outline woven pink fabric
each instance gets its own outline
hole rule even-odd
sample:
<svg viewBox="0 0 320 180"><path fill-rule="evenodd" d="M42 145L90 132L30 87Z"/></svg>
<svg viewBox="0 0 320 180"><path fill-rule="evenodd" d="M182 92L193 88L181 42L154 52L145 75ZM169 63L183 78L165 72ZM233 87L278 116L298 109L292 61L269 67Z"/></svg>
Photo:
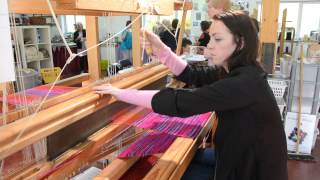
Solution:
<svg viewBox="0 0 320 180"><path fill-rule="evenodd" d="M36 102L40 102L41 101L43 97L45 97L48 92L50 88L50 86L48 85L41 85L43 86L39 86L35 87L25 90L25 95L21 92L13 94L11 94L7 96L7 100L8 104L15 105L23 105L28 104L28 105ZM48 97L54 97L71 91L76 89L75 87L55 86L54 86L52 90L49 94ZM0 95L0 101L3 101L3 99Z"/></svg>
<svg viewBox="0 0 320 180"><path fill-rule="evenodd" d="M158 161L158 157L156 156L147 156L140 159L127 171L126 172L119 180L140 180L144 178L151 169Z"/></svg>
<svg viewBox="0 0 320 180"><path fill-rule="evenodd" d="M42 85L44 86L39 86L29 89L26 90L26 94L31 95L45 96L49 90L50 88L50 86L48 85ZM76 89L78 89L74 87L60 86L54 86L52 90L49 94L48 97L57 96L71 91Z"/></svg>
<svg viewBox="0 0 320 180"><path fill-rule="evenodd" d="M139 157L144 157L150 155L161 153L164 153L173 142L176 138L176 136L164 133L154 132L150 132L152 133L147 133L143 135L126 149L118 156L118 158Z"/></svg>
<svg viewBox="0 0 320 180"><path fill-rule="evenodd" d="M150 129L161 132L183 137L191 138L195 138L208 120L211 114L211 112L193 116L185 118L173 117L162 115L152 112L151 112L144 117L133 124L135 126L146 129Z"/></svg>

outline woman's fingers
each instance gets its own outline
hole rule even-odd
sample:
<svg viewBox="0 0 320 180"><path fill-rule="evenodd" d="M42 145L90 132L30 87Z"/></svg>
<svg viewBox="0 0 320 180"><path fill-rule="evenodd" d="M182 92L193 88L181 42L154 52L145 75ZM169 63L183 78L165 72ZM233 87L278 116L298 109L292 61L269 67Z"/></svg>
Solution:
<svg viewBox="0 0 320 180"><path fill-rule="evenodd" d="M99 91L103 90L106 90L114 87L111 86L113 85L107 84L103 85L93 87L93 90L101 90Z"/></svg>
<svg viewBox="0 0 320 180"><path fill-rule="evenodd" d="M93 87L93 91L94 89L95 93L102 94L110 94L116 96L119 94L120 90L120 89L117 88L112 86L113 85L107 84L104 85Z"/></svg>
<svg viewBox="0 0 320 180"><path fill-rule="evenodd" d="M112 94L111 91L103 90L105 91L95 91L95 93L102 94Z"/></svg>
<svg viewBox="0 0 320 180"><path fill-rule="evenodd" d="M150 49L150 52L156 52L160 51L166 47L166 46L160 39L157 35L150 31L143 29L141 29L140 34L141 35L140 37L142 44L141 42L141 46L147 48L145 49Z"/></svg>

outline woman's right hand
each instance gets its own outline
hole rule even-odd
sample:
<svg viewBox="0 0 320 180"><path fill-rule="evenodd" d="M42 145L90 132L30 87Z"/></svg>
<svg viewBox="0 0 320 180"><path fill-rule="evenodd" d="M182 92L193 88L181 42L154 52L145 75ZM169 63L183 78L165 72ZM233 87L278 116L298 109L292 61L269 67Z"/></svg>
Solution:
<svg viewBox="0 0 320 180"><path fill-rule="evenodd" d="M93 87L93 89L96 93L101 94L110 94L116 97L117 98L121 91L121 89L115 87L110 84L106 84L102 85Z"/></svg>
<svg viewBox="0 0 320 180"><path fill-rule="evenodd" d="M178 75L181 74L186 67L187 66L187 62L178 57L177 55L172 52L170 48L165 45L160 39L158 36L151 32L146 30L141 30L142 47L144 46L148 54L151 54L157 57L161 63L169 68L174 75Z"/></svg>
<svg viewBox="0 0 320 180"><path fill-rule="evenodd" d="M140 37L141 42L141 46L145 48L148 51L148 49L150 49L152 50L152 54L154 55L162 51L167 47L160 39L157 35L152 32L151 32L147 30L143 29L140 31L141 39ZM146 52L148 53L150 52Z"/></svg>

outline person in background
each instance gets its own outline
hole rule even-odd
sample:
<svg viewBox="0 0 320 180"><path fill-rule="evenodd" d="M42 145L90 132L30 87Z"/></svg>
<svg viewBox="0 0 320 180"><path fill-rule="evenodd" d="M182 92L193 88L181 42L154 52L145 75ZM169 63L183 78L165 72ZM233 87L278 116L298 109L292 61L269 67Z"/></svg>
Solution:
<svg viewBox="0 0 320 180"><path fill-rule="evenodd" d="M131 52L132 48L132 33L131 28L130 26L127 30L123 31L120 37L120 52L121 56L119 60L130 60L131 64L132 62ZM126 27L127 26L131 24L131 22L129 19L126 23Z"/></svg>
<svg viewBox="0 0 320 180"><path fill-rule="evenodd" d="M258 35L260 30L259 23L256 18L251 18L251 20L254 25L255 26L258 33Z"/></svg>
<svg viewBox="0 0 320 180"><path fill-rule="evenodd" d="M177 43L175 35L176 27L177 29L178 20L176 19L174 19L171 24L171 27L166 27L169 28L159 34L161 41L169 47L170 47L170 49L174 52L175 52L177 47Z"/></svg>
<svg viewBox="0 0 320 180"><path fill-rule="evenodd" d="M164 27L168 27L170 30L171 26L170 20L166 19L163 19L161 23L159 22L157 22L155 32L154 30L155 34L158 34L156 35L160 36L160 34L164 32L165 30L166 32L166 28Z"/></svg>
<svg viewBox="0 0 320 180"><path fill-rule="evenodd" d="M173 19L172 22L171 26L172 24L172 30L173 34L177 35L175 36L176 40L177 40L179 36L180 28L178 28L179 20L177 19Z"/></svg>
<svg viewBox="0 0 320 180"><path fill-rule="evenodd" d="M210 40L209 30L211 23L207 21L201 21L200 25L201 27L202 33L197 42L197 45L200 46L206 47Z"/></svg>
<svg viewBox="0 0 320 180"><path fill-rule="evenodd" d="M200 46L197 53L200 54L204 54L204 48L206 47L210 40L209 30L211 23L207 21L201 21L200 25L201 27L202 33L198 40L196 44L198 46Z"/></svg>
<svg viewBox="0 0 320 180"><path fill-rule="evenodd" d="M73 42L76 43L77 49L77 53L79 53L85 50L86 48L86 31L87 30L83 29L83 24L80 22L79 22L75 24L74 23L75 31L73 35ZM88 72L87 68L88 66L87 57L87 53L83 53L79 55L80 59L80 69L81 73L86 72Z"/></svg>
<svg viewBox="0 0 320 180"><path fill-rule="evenodd" d="M208 8L208 15L210 18L217 14L228 11L231 9L231 1L229 0L207 0Z"/></svg>
<svg viewBox="0 0 320 180"><path fill-rule="evenodd" d="M211 156L203 156L199 153L195 154L203 157L197 162L192 162L182 179L204 179L227 180L287 180L287 155L286 138L280 112L272 91L267 81L267 75L257 60L259 43L256 30L249 17L241 12L225 12L213 16L215 24L210 26L210 41L207 47L207 56L214 66L206 66L196 67L189 65L171 51L168 47L164 45L156 35L148 31L144 32L155 56L175 74L179 80L197 87L193 89L179 89L165 88L161 90L145 90L119 89L110 85L104 85L93 88L97 93L114 95L118 100L152 109L156 113L172 116L185 117L214 111L219 120L214 140L215 148Z"/></svg>
<svg viewBox="0 0 320 180"><path fill-rule="evenodd" d="M181 54L179 55L185 55L189 54L190 50L190 45L191 47L192 43L189 39L185 38L184 37L182 41Z"/></svg>

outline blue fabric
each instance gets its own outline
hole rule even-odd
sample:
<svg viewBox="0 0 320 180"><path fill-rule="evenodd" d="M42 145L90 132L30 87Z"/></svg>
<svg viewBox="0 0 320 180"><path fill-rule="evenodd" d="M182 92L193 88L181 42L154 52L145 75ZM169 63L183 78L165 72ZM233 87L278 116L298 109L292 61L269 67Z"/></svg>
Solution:
<svg viewBox="0 0 320 180"><path fill-rule="evenodd" d="M189 166L184 174L181 179L184 180L204 180L213 179L214 177L215 163L215 159L214 150L212 149L198 149L194 157Z"/></svg>
<svg viewBox="0 0 320 180"><path fill-rule="evenodd" d="M128 31L126 31L122 33L124 34L122 35L126 35L125 36L123 40L120 45L120 49L132 49L132 32Z"/></svg>

